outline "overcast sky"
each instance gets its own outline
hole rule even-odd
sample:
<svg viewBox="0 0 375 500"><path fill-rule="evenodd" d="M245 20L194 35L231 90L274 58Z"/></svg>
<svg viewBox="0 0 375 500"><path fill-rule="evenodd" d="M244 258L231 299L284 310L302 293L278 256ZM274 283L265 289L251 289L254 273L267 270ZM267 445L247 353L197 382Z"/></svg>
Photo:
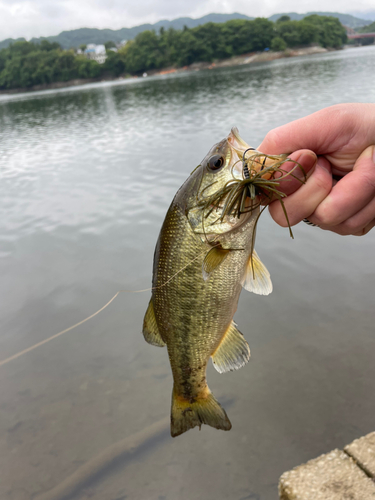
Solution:
<svg viewBox="0 0 375 500"><path fill-rule="evenodd" d="M172 19L185 16L197 18L209 13L226 13L239 12L253 17L262 16L267 17L275 13L292 11L302 13L309 11L333 11L350 13L354 10L358 13L374 10L374 0L343 0L240 0L0 0L0 40L10 37L14 38L21 37L29 38L34 37L56 35L62 31L83 27L109 28L116 29L123 27L130 27L149 22L153 23L162 19Z"/></svg>

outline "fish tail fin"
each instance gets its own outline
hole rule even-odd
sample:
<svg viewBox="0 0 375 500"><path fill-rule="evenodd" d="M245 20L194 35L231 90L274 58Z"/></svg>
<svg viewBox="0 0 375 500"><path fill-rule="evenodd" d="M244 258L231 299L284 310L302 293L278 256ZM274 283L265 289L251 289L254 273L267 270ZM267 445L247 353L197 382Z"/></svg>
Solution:
<svg viewBox="0 0 375 500"><path fill-rule="evenodd" d="M199 425L200 429L202 424L206 424L218 429L225 430L230 430L232 426L225 411L218 402L207 387L206 397L198 398L191 402L179 395L173 389L172 397L171 420L171 436L175 437Z"/></svg>

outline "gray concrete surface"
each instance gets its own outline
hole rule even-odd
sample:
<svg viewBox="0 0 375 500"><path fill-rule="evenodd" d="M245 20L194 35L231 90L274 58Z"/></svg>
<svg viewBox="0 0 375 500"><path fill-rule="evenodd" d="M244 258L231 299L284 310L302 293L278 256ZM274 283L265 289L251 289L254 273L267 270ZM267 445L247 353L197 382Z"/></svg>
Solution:
<svg viewBox="0 0 375 500"><path fill-rule="evenodd" d="M280 500L375 500L375 483L357 464L348 454L343 451L337 449L297 467L290 471L286 472L281 476L279 484L279 490ZM367 454L362 455L367 463L374 463L375 454L374 456L375 447L372 447L372 458ZM367 449L366 445L356 447L356 449Z"/></svg>

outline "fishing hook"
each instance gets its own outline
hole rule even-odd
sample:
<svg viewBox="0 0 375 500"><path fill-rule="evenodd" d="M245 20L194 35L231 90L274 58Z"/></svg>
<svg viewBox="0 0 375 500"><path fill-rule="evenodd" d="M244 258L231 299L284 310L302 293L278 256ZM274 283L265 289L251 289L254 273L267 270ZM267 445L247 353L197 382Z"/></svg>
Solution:
<svg viewBox="0 0 375 500"><path fill-rule="evenodd" d="M242 160L243 164L243 171L245 179L249 179L250 177L249 170L248 172L248 167L245 160L245 154L249 151L253 151L256 149L251 147L247 149L246 149L243 154Z"/></svg>

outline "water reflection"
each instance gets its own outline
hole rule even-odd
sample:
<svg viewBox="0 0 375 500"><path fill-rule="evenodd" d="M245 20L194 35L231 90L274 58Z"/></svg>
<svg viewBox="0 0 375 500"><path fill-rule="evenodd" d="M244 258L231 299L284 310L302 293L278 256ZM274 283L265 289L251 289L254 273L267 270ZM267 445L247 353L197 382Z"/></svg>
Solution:
<svg viewBox="0 0 375 500"><path fill-rule="evenodd" d="M219 70L19 96L0 97L0 200L2 217L0 221L0 292L0 350L2 359L52 335L98 310L118 290L150 287L152 255L162 219L177 188L210 148L236 124L245 138L256 147L269 128L341 101L375 101L375 91L369 73L375 66L375 48L367 48ZM84 487L74 498L117 500L155 498L275 499L278 476L289 468L374 430L375 401L372 397L374 375L373 298L374 270L372 264L373 232L363 239L337 237L306 226L296 228L294 242L265 215L259 229L257 250L271 272L276 291L268 298L243 294L236 318L252 349L252 363L238 372L220 376L210 367L208 377L215 396L229 408L233 430L227 434L207 427L174 440L166 438L125 463L114 465L93 485ZM0 437L1 499L24 500L55 487L106 448L149 427L169 413L172 380L165 350L146 345L140 333L149 293L123 295L92 321L0 369Z"/></svg>

